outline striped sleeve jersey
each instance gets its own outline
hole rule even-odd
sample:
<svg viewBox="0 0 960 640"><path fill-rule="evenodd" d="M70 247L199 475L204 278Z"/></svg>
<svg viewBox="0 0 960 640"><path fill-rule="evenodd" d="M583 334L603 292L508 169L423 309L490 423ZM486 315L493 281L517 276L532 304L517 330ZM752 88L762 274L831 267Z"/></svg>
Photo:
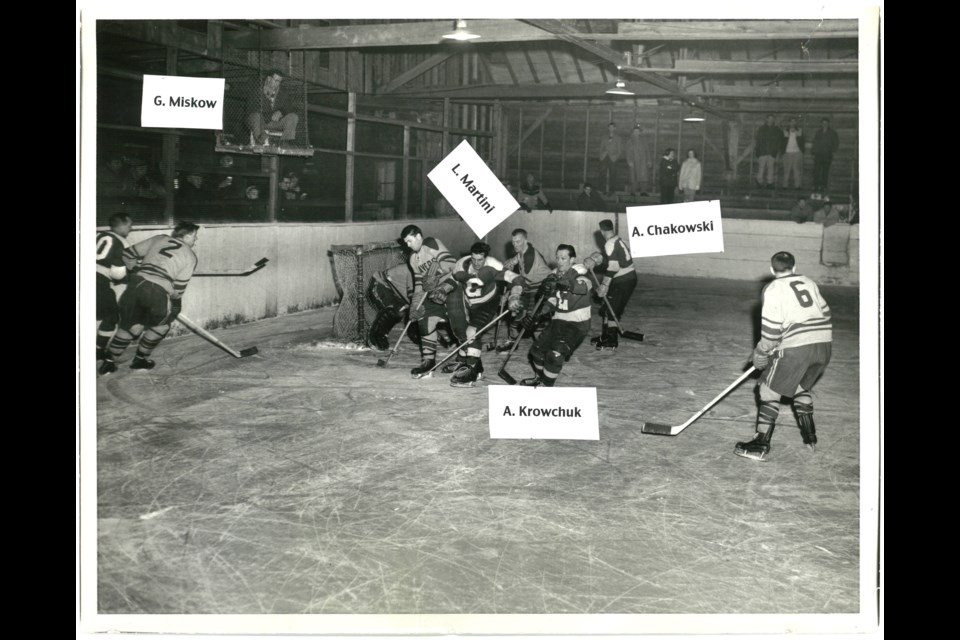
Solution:
<svg viewBox="0 0 960 640"><path fill-rule="evenodd" d="M816 283L808 277L800 275L790 275L777 278L768 284L763 291L760 349L768 353L777 348L788 348L832 341L832 331L831 312Z"/></svg>
<svg viewBox="0 0 960 640"><path fill-rule="evenodd" d="M604 246L604 253L606 261L606 268L604 272L605 279L610 279L625 276L634 272L634 267L632 257L629 249L624 241L618 236L614 236L607 240Z"/></svg>
<svg viewBox="0 0 960 640"><path fill-rule="evenodd" d="M553 319L574 322L589 321L591 317L591 298L590 293L592 286L587 276L587 269L582 265L576 264L562 274L557 273L559 280L568 283L572 288L564 291L556 290L544 305L546 311L554 311Z"/></svg>
<svg viewBox="0 0 960 640"><path fill-rule="evenodd" d="M411 254L409 261L411 269L414 275L414 290L416 294L423 290L423 279L435 263L439 266L435 273L439 277L451 273L457 262L440 240L430 237L423 240L420 250Z"/></svg>
<svg viewBox="0 0 960 640"><path fill-rule="evenodd" d="M128 269L133 270L139 264L136 276L159 285L175 298L182 296L197 266L198 258L191 248L181 240L165 235L157 235L127 248L122 255Z"/></svg>
<svg viewBox="0 0 960 640"><path fill-rule="evenodd" d="M96 241L96 267L97 273L111 280L121 280L126 274L125 265L122 258L123 252L127 245L126 240L120 236L110 231L102 231L97 234Z"/></svg>

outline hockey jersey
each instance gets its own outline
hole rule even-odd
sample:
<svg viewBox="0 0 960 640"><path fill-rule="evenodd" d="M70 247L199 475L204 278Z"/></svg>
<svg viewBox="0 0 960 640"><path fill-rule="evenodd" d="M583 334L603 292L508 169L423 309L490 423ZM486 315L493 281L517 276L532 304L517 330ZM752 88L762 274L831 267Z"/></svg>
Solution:
<svg viewBox="0 0 960 640"><path fill-rule="evenodd" d="M178 298L182 296L196 268L198 259L192 248L179 239L160 234L127 248L123 254L123 260L130 271L139 266L136 272L136 276L159 285L173 297Z"/></svg>
<svg viewBox="0 0 960 640"><path fill-rule="evenodd" d="M122 257L127 244L125 239L111 231L103 231L97 233L96 244L96 267L98 275L102 275L108 279L117 281L123 279L126 274L126 268Z"/></svg>
<svg viewBox="0 0 960 640"><path fill-rule="evenodd" d="M832 341L831 310L822 296L816 283L808 277L800 275L779 276L764 288L763 297L760 349L768 353L778 348L787 348Z"/></svg>
<svg viewBox="0 0 960 640"><path fill-rule="evenodd" d="M538 286L551 272L550 268L541 253L533 247L533 245L528 244L526 250L522 255L518 254L507 261L511 268L516 268L520 276L524 277L527 282L534 286Z"/></svg>
<svg viewBox="0 0 960 640"><path fill-rule="evenodd" d="M423 277L428 274L434 264L438 265L434 275L441 277L452 272L456 262L442 242L432 237L424 239L419 251L412 253L409 259L409 263L414 276L414 289L415 293L423 292Z"/></svg>
<svg viewBox="0 0 960 640"><path fill-rule="evenodd" d="M463 288L465 301L468 307L477 306L494 298L497 294L497 283L498 277L503 271L503 266L500 261L492 257L487 257L484 266L477 271L474 267L471 257L468 255L458 260L453 271L453 278L460 283Z"/></svg>
<svg viewBox="0 0 960 640"><path fill-rule="evenodd" d="M562 274L554 270L560 281L566 282L572 287L568 290L562 291L556 290L544 304L545 311L554 311L553 319L574 322L589 321L591 317L591 298L590 293L592 286L587 276L587 269L582 265L576 264Z"/></svg>
<svg viewBox="0 0 960 640"><path fill-rule="evenodd" d="M607 240L604 246L604 254L606 261L606 268L603 274L608 278L614 278L626 276L634 272L634 267L632 257L629 249L624 241L619 236L615 235Z"/></svg>

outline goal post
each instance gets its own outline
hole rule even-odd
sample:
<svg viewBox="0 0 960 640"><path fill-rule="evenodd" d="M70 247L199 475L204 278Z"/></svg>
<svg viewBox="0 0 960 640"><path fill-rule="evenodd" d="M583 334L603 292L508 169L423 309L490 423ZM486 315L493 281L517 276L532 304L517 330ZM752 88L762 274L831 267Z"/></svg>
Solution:
<svg viewBox="0 0 960 640"><path fill-rule="evenodd" d="M371 323L375 317L377 310L367 298L366 293L369 280L374 274L406 262L405 254L402 246L397 242L381 242L361 245L332 245L330 250L333 257L334 276L338 287L342 293L340 303L334 317L334 335L338 340L367 343Z"/></svg>

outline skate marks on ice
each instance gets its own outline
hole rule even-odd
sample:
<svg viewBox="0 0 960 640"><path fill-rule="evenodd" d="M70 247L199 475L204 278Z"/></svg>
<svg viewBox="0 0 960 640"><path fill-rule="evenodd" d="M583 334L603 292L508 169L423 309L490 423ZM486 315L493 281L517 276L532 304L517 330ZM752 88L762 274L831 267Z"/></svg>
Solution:
<svg viewBox="0 0 960 640"><path fill-rule="evenodd" d="M262 355L240 362L185 337L161 346L153 372L116 374L98 382L98 507L99 611L111 613L697 613L853 612L858 605L858 450L856 402L856 341L839 335L833 364L818 389L818 452L808 456L785 405L769 462L755 463L732 456L733 443L752 432L752 383L746 383L676 439L653 438L638 433L643 419L685 420L739 373L729 362L743 363L753 340L726 296L708 305L696 283L662 280L634 297L642 304L628 316L664 341L649 362L645 343L622 345L615 354L581 347L564 369L560 384L595 384L600 402L600 442L489 441L484 387L451 390L446 375L412 381L407 370L417 363L416 345L407 344L386 370L375 367L377 352L300 349L319 336L291 325L310 325L307 319L285 318L224 330L225 342L258 345ZM484 352L488 381L503 358ZM857 305L828 297L838 315ZM656 286L662 286L673 308L661 307ZM528 367L519 353L509 366Z"/></svg>

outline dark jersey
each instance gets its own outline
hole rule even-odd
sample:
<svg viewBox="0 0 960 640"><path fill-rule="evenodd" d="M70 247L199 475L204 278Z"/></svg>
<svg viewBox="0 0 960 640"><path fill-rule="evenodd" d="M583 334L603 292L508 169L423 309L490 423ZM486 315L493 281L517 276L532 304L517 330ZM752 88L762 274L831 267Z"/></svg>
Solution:
<svg viewBox="0 0 960 640"><path fill-rule="evenodd" d="M503 270L503 265L495 258L487 257L484 266L478 270L474 268L471 257L466 256L458 260L453 271L453 278L460 283L463 288L465 300L468 306L477 306L495 298L497 294L497 281Z"/></svg>
<svg viewBox="0 0 960 640"><path fill-rule="evenodd" d="M615 235L606 241L604 247L604 253L606 264L606 268L604 274L606 278L615 278L629 275L634 272L633 260L629 249L626 244L620 237Z"/></svg>
<svg viewBox="0 0 960 640"><path fill-rule="evenodd" d="M97 254L96 252L97 273L111 280L121 280L126 274L125 264L122 258L123 252L127 245L125 239L111 231L102 231L97 234L96 242Z"/></svg>
<svg viewBox="0 0 960 640"><path fill-rule="evenodd" d="M570 285L570 289L564 291L556 290L545 303L545 310L554 312L553 319L573 322L588 321L591 316L591 298L590 293L592 286L587 276L587 269L578 263L562 274L556 271L559 281L565 282Z"/></svg>

